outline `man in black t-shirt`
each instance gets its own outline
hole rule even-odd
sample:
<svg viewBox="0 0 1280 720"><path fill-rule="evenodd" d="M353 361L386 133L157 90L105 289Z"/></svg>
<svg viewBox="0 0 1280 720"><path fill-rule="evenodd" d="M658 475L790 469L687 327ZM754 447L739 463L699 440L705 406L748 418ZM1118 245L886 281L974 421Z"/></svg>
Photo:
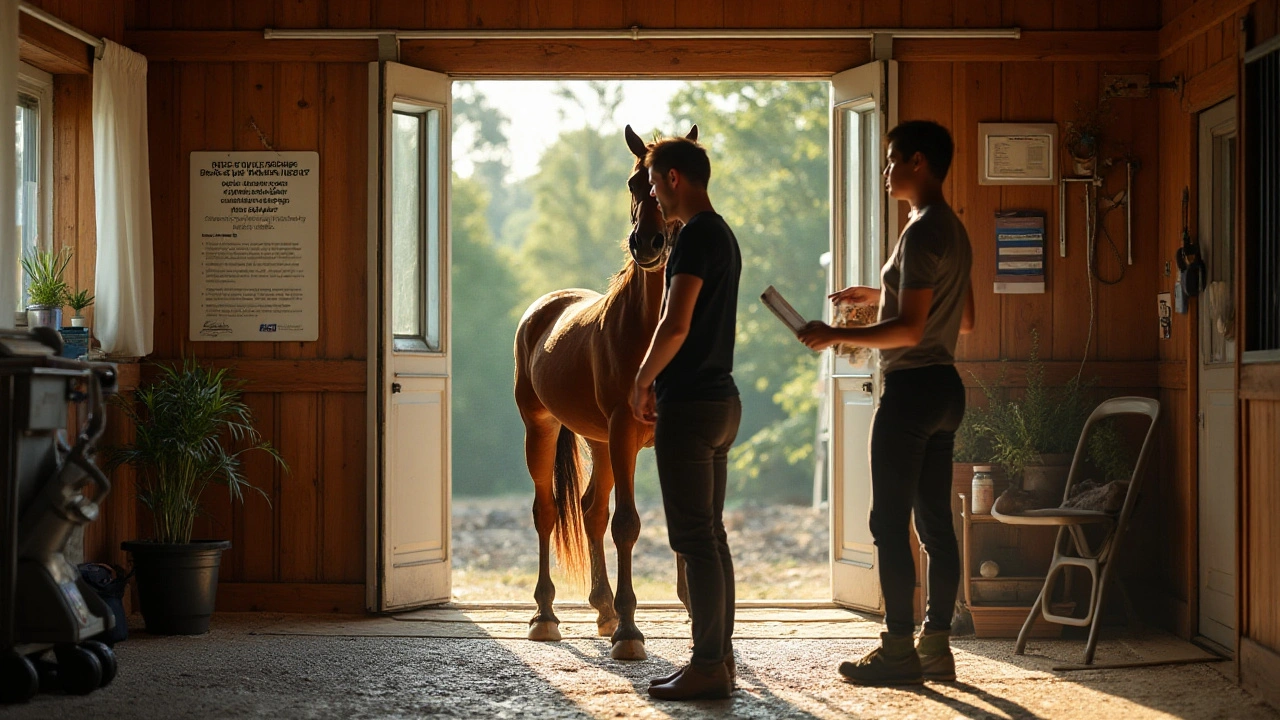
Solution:
<svg viewBox="0 0 1280 720"><path fill-rule="evenodd" d="M728 697L733 688L734 663L731 643L735 602L733 565L722 520L725 497L728 452L736 436L742 409L732 372L741 255L733 232L714 210L706 192L711 170L705 150L691 139L673 138L655 143L646 159L652 191L666 218L684 223L666 266L666 289L661 317L631 392L633 413L643 422L654 423L654 445L671 547L685 562L694 647L690 663L677 672L651 681L649 694L658 699L681 700Z"/></svg>

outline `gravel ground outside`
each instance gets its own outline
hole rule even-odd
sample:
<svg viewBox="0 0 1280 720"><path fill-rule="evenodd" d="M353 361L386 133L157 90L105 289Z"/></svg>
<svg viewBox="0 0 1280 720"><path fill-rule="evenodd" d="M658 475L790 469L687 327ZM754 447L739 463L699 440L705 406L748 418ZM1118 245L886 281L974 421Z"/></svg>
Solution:
<svg viewBox="0 0 1280 720"><path fill-rule="evenodd" d="M725 524L734 558L738 599L807 599L830 600L829 535L828 510L789 505L764 506L746 505L725 511ZM532 517L532 495L491 498L453 498L453 587L456 601L531 601L537 578L538 540ZM639 505L642 532L633 552L633 577L638 600L675 600L675 557L668 544L665 516L659 503ZM575 589L553 564L552 577L558 588L557 599L585 600L585 589ZM611 585L616 588L616 552L610 535L606 532L605 545Z"/></svg>

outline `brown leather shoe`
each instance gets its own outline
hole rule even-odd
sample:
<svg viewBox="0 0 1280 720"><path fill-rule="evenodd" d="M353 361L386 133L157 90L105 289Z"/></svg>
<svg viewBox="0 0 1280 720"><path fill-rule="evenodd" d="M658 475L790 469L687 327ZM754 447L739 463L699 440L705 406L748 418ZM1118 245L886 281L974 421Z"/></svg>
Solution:
<svg viewBox="0 0 1280 720"><path fill-rule="evenodd" d="M667 675L650 679L649 684L651 686L669 683L677 678L684 670L686 666L678 669ZM724 659L724 663L735 689L736 689L736 662L733 654L727 654Z"/></svg>
<svg viewBox="0 0 1280 720"><path fill-rule="evenodd" d="M732 680L724 663L705 668L690 664L670 682L649 687L648 694L656 699L673 700L723 699L729 697L732 691Z"/></svg>

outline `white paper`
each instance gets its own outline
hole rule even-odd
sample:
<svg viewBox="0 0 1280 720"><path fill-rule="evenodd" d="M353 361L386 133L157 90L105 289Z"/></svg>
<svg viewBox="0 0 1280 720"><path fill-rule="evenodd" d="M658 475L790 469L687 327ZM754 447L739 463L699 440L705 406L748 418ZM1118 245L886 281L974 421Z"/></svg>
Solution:
<svg viewBox="0 0 1280 720"><path fill-rule="evenodd" d="M190 339L196 341L316 341L319 334L319 163L316 151L296 152L192 152L190 166Z"/></svg>
<svg viewBox="0 0 1280 720"><path fill-rule="evenodd" d="M788 303L771 284L760 297L764 305L769 308L774 315L794 333L798 333L808 322Z"/></svg>

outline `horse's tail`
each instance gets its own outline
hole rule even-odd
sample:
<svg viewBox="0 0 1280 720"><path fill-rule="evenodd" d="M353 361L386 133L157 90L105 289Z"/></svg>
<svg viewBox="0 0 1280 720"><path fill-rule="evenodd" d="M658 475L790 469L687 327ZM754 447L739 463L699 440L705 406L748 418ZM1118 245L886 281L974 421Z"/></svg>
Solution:
<svg viewBox="0 0 1280 720"><path fill-rule="evenodd" d="M563 424L558 435L554 467L554 494L557 513L557 522L554 532L554 539L558 564L562 567L572 583L585 588L587 576L586 536L582 508L582 479L585 474L580 447L579 438Z"/></svg>

